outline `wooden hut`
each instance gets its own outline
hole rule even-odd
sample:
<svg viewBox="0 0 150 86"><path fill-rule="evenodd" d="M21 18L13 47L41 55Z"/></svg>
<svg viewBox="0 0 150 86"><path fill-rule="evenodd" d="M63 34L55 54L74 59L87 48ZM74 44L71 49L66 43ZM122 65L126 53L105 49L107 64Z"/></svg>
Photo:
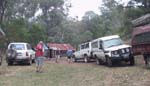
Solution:
<svg viewBox="0 0 150 86"><path fill-rule="evenodd" d="M72 49L70 50L75 50L75 49L72 45L68 44L64 44L54 43L49 43L47 44L50 50L50 57L56 57L57 55L64 56L66 55L67 50Z"/></svg>

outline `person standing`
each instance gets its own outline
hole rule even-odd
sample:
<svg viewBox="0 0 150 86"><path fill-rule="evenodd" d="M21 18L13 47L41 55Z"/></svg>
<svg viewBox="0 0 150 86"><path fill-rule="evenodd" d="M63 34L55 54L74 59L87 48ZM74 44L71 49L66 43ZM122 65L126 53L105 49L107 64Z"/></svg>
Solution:
<svg viewBox="0 0 150 86"><path fill-rule="evenodd" d="M37 44L36 49L36 60L35 58L36 66L36 72L42 72L43 71L42 68L43 70L42 66L43 68L44 58L44 49L43 45L44 45L43 41L41 41Z"/></svg>
<svg viewBox="0 0 150 86"><path fill-rule="evenodd" d="M61 55L61 52L59 48L58 50L57 48L56 53L55 59L56 58L55 62L58 63L60 59Z"/></svg>
<svg viewBox="0 0 150 86"><path fill-rule="evenodd" d="M73 54L73 50L67 50L67 54L66 52L67 56L67 57L69 64L71 62L71 58Z"/></svg>

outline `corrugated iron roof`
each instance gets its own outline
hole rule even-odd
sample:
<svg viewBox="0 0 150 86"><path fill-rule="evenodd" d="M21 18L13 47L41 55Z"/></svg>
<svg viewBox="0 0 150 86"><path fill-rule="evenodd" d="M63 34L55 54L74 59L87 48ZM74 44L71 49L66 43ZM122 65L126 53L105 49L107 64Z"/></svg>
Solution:
<svg viewBox="0 0 150 86"><path fill-rule="evenodd" d="M137 26L149 24L150 22L150 14L145 14L147 15L144 15L132 21L133 26Z"/></svg>
<svg viewBox="0 0 150 86"><path fill-rule="evenodd" d="M142 33L149 32L150 32L150 25L145 25L147 26L142 26L134 28L133 35L134 36Z"/></svg>
<svg viewBox="0 0 150 86"><path fill-rule="evenodd" d="M69 50L70 49L75 50L75 49L72 45L68 44L64 44L54 43L48 43L49 48L51 48L57 50Z"/></svg>

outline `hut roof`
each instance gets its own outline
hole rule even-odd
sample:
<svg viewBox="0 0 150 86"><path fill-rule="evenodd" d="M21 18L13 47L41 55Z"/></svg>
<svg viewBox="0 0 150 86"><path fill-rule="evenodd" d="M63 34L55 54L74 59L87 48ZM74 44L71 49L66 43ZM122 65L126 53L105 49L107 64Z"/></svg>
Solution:
<svg viewBox="0 0 150 86"><path fill-rule="evenodd" d="M72 45L68 44L64 44L54 43L48 43L48 47L56 50L69 50L70 49L75 50L75 49Z"/></svg>
<svg viewBox="0 0 150 86"><path fill-rule="evenodd" d="M141 26L148 24L150 24L150 14L146 14L146 15L140 17L132 21L132 23L134 27Z"/></svg>
<svg viewBox="0 0 150 86"><path fill-rule="evenodd" d="M133 36L147 32L150 32L150 25L144 25L146 26L142 26L134 28L133 35Z"/></svg>

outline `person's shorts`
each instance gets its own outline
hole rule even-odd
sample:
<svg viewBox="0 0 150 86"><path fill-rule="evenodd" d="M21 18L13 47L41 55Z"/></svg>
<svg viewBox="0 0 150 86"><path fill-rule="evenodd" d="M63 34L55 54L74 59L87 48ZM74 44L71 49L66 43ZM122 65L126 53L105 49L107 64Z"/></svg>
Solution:
<svg viewBox="0 0 150 86"><path fill-rule="evenodd" d="M36 57L35 61L36 63L36 65L41 66L42 66L44 61L44 57Z"/></svg>
<svg viewBox="0 0 150 86"><path fill-rule="evenodd" d="M67 56L68 59L71 59L71 56Z"/></svg>

